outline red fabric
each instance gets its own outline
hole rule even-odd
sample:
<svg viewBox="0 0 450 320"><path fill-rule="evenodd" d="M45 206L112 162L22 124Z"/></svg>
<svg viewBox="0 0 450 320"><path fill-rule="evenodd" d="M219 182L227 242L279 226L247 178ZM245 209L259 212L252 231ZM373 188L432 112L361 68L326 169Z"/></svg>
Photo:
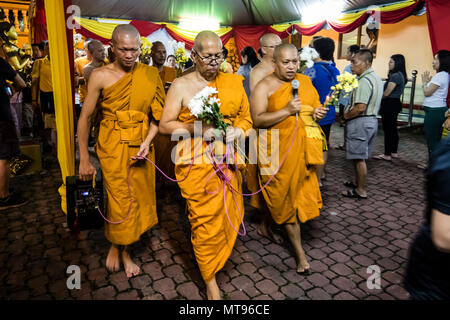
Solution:
<svg viewBox="0 0 450 320"><path fill-rule="evenodd" d="M360 17L352 23L351 23L347 25L342 25L337 23L329 22L328 23L333 30L339 33L348 33L356 29L360 26L364 24L369 16L370 15L366 12Z"/></svg>
<svg viewBox="0 0 450 320"><path fill-rule="evenodd" d="M392 24L400 21L404 19L410 15L417 7L423 5L423 0L420 0L410 6L396 10L385 12L381 12L380 17L380 22L384 24Z"/></svg>
<svg viewBox="0 0 450 320"><path fill-rule="evenodd" d="M73 34L74 34L72 29L66 28L66 38L68 51L68 55L71 78L72 98L72 107L74 119L76 119L76 114L74 102L75 100L75 87L74 78L75 80L74 71L74 53ZM72 14L67 13L67 9L71 4L72 6L72 0L64 0L64 4L65 20L67 21L71 15Z"/></svg>
<svg viewBox="0 0 450 320"><path fill-rule="evenodd" d="M251 46L257 51L260 47L259 39L266 33L271 32L273 29L266 25L241 25L237 26L233 26L234 35L237 49L239 53L247 46ZM273 32L276 33L278 32Z"/></svg>
<svg viewBox="0 0 450 320"><path fill-rule="evenodd" d="M97 35L94 33L81 26L80 25L80 29L77 29L77 33L79 33L85 37L86 38L88 38L98 40L101 42L105 45L107 45L111 43L111 39L107 39Z"/></svg>
<svg viewBox="0 0 450 320"><path fill-rule="evenodd" d="M448 32L450 29L450 19L447 18L450 16L450 4L448 0L426 0L426 3L428 26L433 54L434 56L438 50L450 50L450 38Z"/></svg>
<svg viewBox="0 0 450 320"><path fill-rule="evenodd" d="M311 27L306 28L302 28L297 25L292 26L299 32L297 33L299 33L303 35L309 36L313 35L322 29L326 21L323 21Z"/></svg>
<svg viewBox="0 0 450 320"><path fill-rule="evenodd" d="M36 3L36 12L34 20L34 43L40 43L41 41L48 40L47 29L46 24L45 9L44 0L37 0Z"/></svg>
<svg viewBox="0 0 450 320"><path fill-rule="evenodd" d="M192 50L194 43L195 42L184 38L181 36L180 36L168 28L167 28L165 24L161 25L161 26L165 28L165 29L172 38L178 42L184 42L185 44L185 48L189 50Z"/></svg>
<svg viewBox="0 0 450 320"><path fill-rule="evenodd" d="M139 31L140 35L146 37L148 36L154 32L162 28L165 25L161 25L145 21L139 20L133 20L129 23L132 25Z"/></svg>

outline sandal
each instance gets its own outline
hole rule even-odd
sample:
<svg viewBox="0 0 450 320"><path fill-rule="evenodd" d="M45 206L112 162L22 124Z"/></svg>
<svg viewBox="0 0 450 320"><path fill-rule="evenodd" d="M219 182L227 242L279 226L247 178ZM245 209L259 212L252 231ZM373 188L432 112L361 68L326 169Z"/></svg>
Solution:
<svg viewBox="0 0 450 320"><path fill-rule="evenodd" d="M358 186L351 181L345 181L343 184L344 186L354 189L358 188L356 187Z"/></svg>
<svg viewBox="0 0 450 320"><path fill-rule="evenodd" d="M377 160L383 160L392 162L391 161L393 160L389 157L391 156L387 156L383 154L381 154L377 156L372 157Z"/></svg>
<svg viewBox="0 0 450 320"><path fill-rule="evenodd" d="M343 196L345 197L352 198L363 199L367 199L367 196L365 197L362 196L357 193L356 189L350 189L352 190L347 190L347 191L342 193Z"/></svg>

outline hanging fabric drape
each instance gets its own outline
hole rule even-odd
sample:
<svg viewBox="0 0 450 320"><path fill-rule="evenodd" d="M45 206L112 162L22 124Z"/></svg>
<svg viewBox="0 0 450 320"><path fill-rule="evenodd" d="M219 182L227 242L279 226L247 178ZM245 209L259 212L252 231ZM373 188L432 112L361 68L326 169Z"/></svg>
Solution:
<svg viewBox="0 0 450 320"><path fill-rule="evenodd" d="M71 0L45 0L45 9L47 22L51 65L55 110L57 133L57 154L62 176L62 184L59 190L61 197L61 207L63 212L67 213L66 200L66 190L65 181L67 176L71 176L75 174L75 155L74 132L73 109L73 96L72 85L73 73L66 71L73 70L73 63L68 63L74 59L70 57L68 48L72 48L71 39L73 40L73 31L66 28L66 23L67 17L65 13L67 6L71 4ZM67 32L60 32L63 30Z"/></svg>
<svg viewBox="0 0 450 320"><path fill-rule="evenodd" d="M377 11L367 9L358 12L343 14L340 18L333 21L322 21L308 25L301 23L282 24L269 26L270 25L238 25L230 27L224 27L214 31L221 37L223 43L226 44L231 37L235 37L237 49L241 51L247 46L251 46L257 50L259 47L259 38L265 33L269 32L277 34L282 38L288 37L294 28L300 34L310 36L320 31L327 23L335 31L341 33L347 33L352 31L365 23L368 17L374 14L379 17L381 23L395 23L400 21L412 14L418 7L424 4L424 0L415 1L413 0L408 0L402 2L378 8ZM196 33L190 30L185 30L180 28L176 25L168 23L155 23L139 20L132 20L127 22L136 27L142 36L146 37L159 29L164 28L171 37L177 41L184 42L187 49L192 49L193 43ZM97 39L107 44L111 38L112 31L117 24L111 23L100 23L94 20L79 18L81 29L76 30L85 37Z"/></svg>
<svg viewBox="0 0 450 320"><path fill-rule="evenodd" d="M450 50L450 38L447 32L450 30L450 6L448 0L426 0L427 18L428 22L428 26L433 54L440 50Z"/></svg>

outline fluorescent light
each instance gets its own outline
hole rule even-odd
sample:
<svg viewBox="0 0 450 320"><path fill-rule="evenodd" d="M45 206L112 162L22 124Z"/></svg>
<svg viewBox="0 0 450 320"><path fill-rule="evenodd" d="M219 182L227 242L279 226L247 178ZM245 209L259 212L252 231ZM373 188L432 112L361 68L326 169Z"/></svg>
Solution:
<svg viewBox="0 0 450 320"><path fill-rule="evenodd" d="M208 17L205 17L185 16L180 18L179 23L179 27L182 29L194 31L210 30L213 31L218 30L220 27L220 22L216 19Z"/></svg>
<svg viewBox="0 0 450 320"><path fill-rule="evenodd" d="M322 0L320 1L316 1L309 5L301 11L301 19L302 23L307 24L311 24L319 22L326 20L331 21L335 20L341 17L344 4L342 0Z"/></svg>
<svg viewBox="0 0 450 320"><path fill-rule="evenodd" d="M97 18L97 22L102 23L119 24L130 24L128 23L132 20L113 19Z"/></svg>

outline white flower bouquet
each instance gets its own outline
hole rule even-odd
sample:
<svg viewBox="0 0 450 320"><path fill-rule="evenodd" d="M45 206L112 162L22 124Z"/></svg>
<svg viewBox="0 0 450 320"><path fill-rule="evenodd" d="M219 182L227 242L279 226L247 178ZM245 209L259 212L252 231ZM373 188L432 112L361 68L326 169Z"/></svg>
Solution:
<svg viewBox="0 0 450 320"><path fill-rule="evenodd" d="M220 100L215 96L218 92L214 87L207 86L195 95L191 100L188 105L188 107L192 115L199 119L204 120L208 124L213 124L216 128L224 131L225 133L229 124L224 121L223 115L220 111Z"/></svg>
<svg viewBox="0 0 450 320"><path fill-rule="evenodd" d="M319 55L315 49L310 47L303 47L300 54L300 62L301 60L300 68L304 67L305 65L307 68L311 68L314 64L314 59L320 58L319 57Z"/></svg>

